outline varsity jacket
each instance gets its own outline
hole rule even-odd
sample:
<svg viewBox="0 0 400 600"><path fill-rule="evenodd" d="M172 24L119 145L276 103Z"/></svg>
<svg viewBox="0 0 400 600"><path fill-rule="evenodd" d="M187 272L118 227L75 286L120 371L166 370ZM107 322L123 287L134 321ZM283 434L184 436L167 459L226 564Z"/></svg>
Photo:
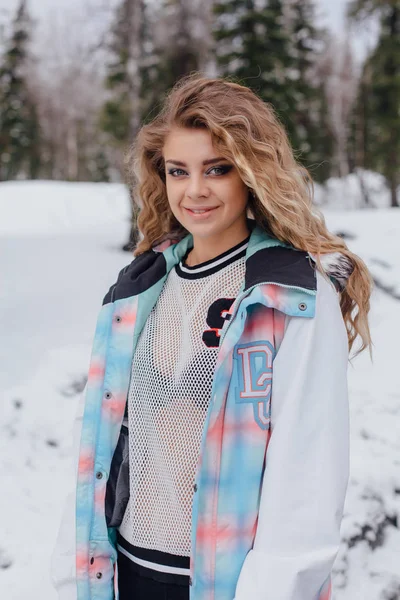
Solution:
<svg viewBox="0 0 400 600"><path fill-rule="evenodd" d="M247 251L244 283L223 322L209 405L204 427L193 492L190 570L190 600L331 600L331 570L340 543L340 527L349 475L349 418L347 388L348 340L338 298L351 269L344 256L335 252L324 257L324 274L318 271L313 256L276 239L249 219L251 233ZM77 466L76 489L68 498L52 559L52 578L61 600L118 600L116 534L129 498L126 473L127 437L123 426L133 357L138 337L169 273L194 243L191 233L178 240L169 239L142 254L124 268L104 298L96 326L86 387L79 403L74 435Z"/></svg>

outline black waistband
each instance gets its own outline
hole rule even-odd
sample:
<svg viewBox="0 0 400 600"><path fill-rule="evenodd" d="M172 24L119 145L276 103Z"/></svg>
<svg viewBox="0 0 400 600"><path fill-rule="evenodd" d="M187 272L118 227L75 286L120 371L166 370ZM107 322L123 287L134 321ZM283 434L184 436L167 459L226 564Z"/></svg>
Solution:
<svg viewBox="0 0 400 600"><path fill-rule="evenodd" d="M149 549L130 544L118 531L117 534L118 568L121 578L129 577L129 571L144 577L148 577L160 582L182 585L189 585L190 569L190 557L176 555L153 549Z"/></svg>

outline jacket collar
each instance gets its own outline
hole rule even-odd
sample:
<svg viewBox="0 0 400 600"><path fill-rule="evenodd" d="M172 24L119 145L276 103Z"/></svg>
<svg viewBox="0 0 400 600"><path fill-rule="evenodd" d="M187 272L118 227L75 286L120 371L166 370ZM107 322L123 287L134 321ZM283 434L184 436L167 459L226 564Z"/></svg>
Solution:
<svg viewBox="0 0 400 600"><path fill-rule="evenodd" d="M282 242L263 229L253 219L247 219L248 226L251 232L249 241L246 251L245 260L246 264L245 279L242 292L260 283L274 283L289 287L300 288L310 291L316 291L315 270L310 260L308 253L297 249L289 244ZM167 274L182 258L188 249L193 247L193 236L189 233L178 241L170 238L151 249L156 252L162 252L166 262L166 270Z"/></svg>
<svg viewBox="0 0 400 600"><path fill-rule="evenodd" d="M260 282L267 281L284 285L303 288L307 290L316 290L315 273L312 278L310 267L314 273L316 268L316 259L314 253L301 251L290 244L278 240L272 233L259 226L254 219L247 218L247 224L251 233L248 246L246 250L246 272L244 289L247 289ZM320 258L323 270L335 286L337 291L343 291L354 268L349 258L339 251L322 254ZM153 246L152 251L164 253L167 265L167 272L180 261L188 249L193 247L193 237L190 233L182 237L173 232L164 237L161 243ZM165 252L169 247L173 248L170 252ZM305 258L308 262L309 266L305 264ZM257 258L251 258L257 254Z"/></svg>
<svg viewBox="0 0 400 600"><path fill-rule="evenodd" d="M263 283L273 283L289 288L299 289L310 294L316 294L316 269L315 258L311 253L300 250L287 243L280 241L269 232L260 227L253 219L247 219L251 232L245 259L245 279L240 292L248 290L254 286ZM103 299L103 304L128 297L135 296L152 289L155 293L163 284L168 273L183 257L188 249L193 247L193 237L190 233L177 240L172 233L150 249L137 257L121 271L116 282ZM321 260L325 274L329 276L338 291L343 290L353 268L351 261L339 251L322 255Z"/></svg>

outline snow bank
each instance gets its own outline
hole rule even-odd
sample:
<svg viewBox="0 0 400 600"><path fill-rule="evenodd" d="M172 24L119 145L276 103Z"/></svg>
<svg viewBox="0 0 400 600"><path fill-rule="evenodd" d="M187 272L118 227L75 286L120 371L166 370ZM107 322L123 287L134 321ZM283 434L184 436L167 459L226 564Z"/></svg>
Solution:
<svg viewBox="0 0 400 600"><path fill-rule="evenodd" d="M0 235L20 236L27 235L66 234L85 229L92 229L97 226L106 225L123 221L129 221L130 217L129 195L126 187L122 184L106 184L45 181L0 182L0 203L2 217L0 221Z"/></svg>
<svg viewBox="0 0 400 600"><path fill-rule="evenodd" d="M319 206L327 207L338 210L355 210L361 208L365 208L365 203L363 193L363 188L367 193L370 203L369 208L381 208L390 207L390 192L388 188L384 177L380 174L369 171L358 169L357 172L342 178L331 178L323 185L317 184L315 187L315 203ZM399 198L400 196L400 186L399 188Z"/></svg>

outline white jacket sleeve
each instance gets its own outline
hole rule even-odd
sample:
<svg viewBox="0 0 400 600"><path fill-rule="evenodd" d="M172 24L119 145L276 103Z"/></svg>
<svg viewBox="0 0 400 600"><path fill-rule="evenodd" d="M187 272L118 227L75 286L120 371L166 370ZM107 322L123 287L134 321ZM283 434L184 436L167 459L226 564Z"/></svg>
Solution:
<svg viewBox="0 0 400 600"><path fill-rule="evenodd" d="M235 600L330 600L331 570L340 545L340 528L349 476L349 415L347 381L348 347L346 328L341 314L338 295L333 286L317 271L316 313L314 318L287 317L283 340L274 360L271 403L271 436L267 452L261 493L258 523L253 547L247 554L238 578Z"/></svg>
<svg viewBox="0 0 400 600"><path fill-rule="evenodd" d="M73 427L73 478L71 488L66 499L61 521L56 542L51 559L51 578L54 586L58 594L58 600L76 600L77 596L76 581L76 523L75 518L76 496L76 486L81 432L86 391L86 386L79 396L76 416Z"/></svg>

